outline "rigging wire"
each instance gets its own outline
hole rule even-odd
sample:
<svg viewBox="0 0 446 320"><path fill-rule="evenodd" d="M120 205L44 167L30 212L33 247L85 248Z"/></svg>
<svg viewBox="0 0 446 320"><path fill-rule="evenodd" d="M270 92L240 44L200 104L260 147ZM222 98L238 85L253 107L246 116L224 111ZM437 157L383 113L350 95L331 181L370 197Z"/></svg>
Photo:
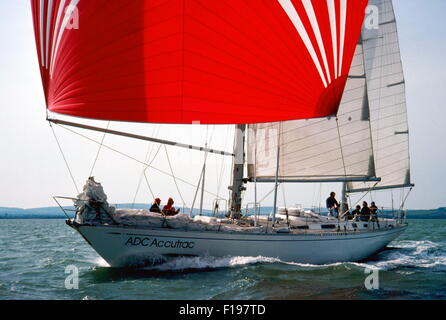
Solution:
<svg viewBox="0 0 446 320"><path fill-rule="evenodd" d="M80 192L75 180L69 165L62 148L56 134L54 129L51 123L49 123L51 129L59 149L64 161L70 175L73 183L78 194L80 193Z"/></svg>
<svg viewBox="0 0 446 320"><path fill-rule="evenodd" d="M356 203L360 203L362 199L363 200L369 193L371 193L374 188L376 187L379 182L376 182L373 186L369 188L369 189L360 199L356 201Z"/></svg>
<svg viewBox="0 0 446 320"><path fill-rule="evenodd" d="M264 201L270 194L274 192L276 188L275 187L271 189L273 190L271 190L262 198L261 199L259 202L260 203ZM281 184L281 182L278 182L278 186L282 185Z"/></svg>
<svg viewBox="0 0 446 320"><path fill-rule="evenodd" d="M170 176L172 175L165 171L148 164L127 154L123 152L113 148L103 143L103 147L108 149L123 156L141 164L146 165L151 168L165 175ZM64 126L59 124L55 124L62 128L73 133L82 137L87 140L88 140L97 144L101 143L91 138ZM181 178L177 178L177 180L182 182L190 186L196 187L194 184L187 181ZM219 199L224 199L220 197L209 191L205 190L204 190L207 193L218 198Z"/></svg>
<svg viewBox="0 0 446 320"><path fill-rule="evenodd" d="M282 184L281 187L282 194L284 203L284 207L287 207L287 205L285 193L285 184Z"/></svg>
<svg viewBox="0 0 446 320"><path fill-rule="evenodd" d="M190 215L192 215L197 195L200 188L198 187L200 186L203 175L204 169L204 165L200 175L196 188L192 204L190 208Z"/></svg>
<svg viewBox="0 0 446 320"><path fill-rule="evenodd" d="M224 171L226 167L226 163L224 158L222 156L221 161L221 165L220 174L218 174L218 166L216 166L217 172L217 194L219 197L220 193L221 187L222 184ZM231 128L232 127L228 126L227 127L225 138L225 142L224 145L226 151L227 149L229 132Z"/></svg>
<svg viewBox="0 0 446 320"><path fill-rule="evenodd" d="M145 179L145 181L149 190L151 194L153 199L155 199L155 196L152 189L151 188L149 183L148 180L147 175L146 177L146 173L144 170L143 174Z"/></svg>
<svg viewBox="0 0 446 320"><path fill-rule="evenodd" d="M284 206L285 207L287 207L285 192L285 183L284 183L280 186L281 188L283 198ZM280 146L283 133L282 123L279 123L279 135L278 142L279 146ZM283 169L279 162L277 165L279 166L278 170L279 172L279 176L283 173ZM280 158L280 153L279 156ZM288 218L287 219L288 221Z"/></svg>
<svg viewBox="0 0 446 320"><path fill-rule="evenodd" d="M191 216L192 214L198 192L200 189L200 184L202 184L202 188L201 188L204 192L205 174L207 158L209 153L205 152L203 165L198 184L197 184L193 202L190 211ZM209 126L206 126L205 141L206 149L208 145L208 140ZM200 216L202 212L202 207L204 194L202 192L200 203ZM210 141L212 140L212 138L213 134L212 133Z"/></svg>
<svg viewBox="0 0 446 320"><path fill-rule="evenodd" d="M411 187L408 192L406 196L404 198L401 204L400 209L401 210L403 210L405 205L405 203L407 200L409 196L413 189L413 187Z"/></svg>
<svg viewBox="0 0 446 320"><path fill-rule="evenodd" d="M344 154L343 149L341 136L338 117L336 117L336 123L338 136L340 148L341 157L343 166L345 180L347 177L347 172L346 167ZM343 194L347 200L348 204L347 202L349 208L352 208L351 203L350 197L347 194L347 189L346 182L344 182L343 185ZM345 205L343 205L344 211L345 209ZM342 214L345 214L345 212L342 212ZM341 200L344 201L344 199ZM339 217L341 216L340 214ZM344 187L345 185L345 189Z"/></svg>
<svg viewBox="0 0 446 320"><path fill-rule="evenodd" d="M106 134L106 132L104 132L102 139L100 144L94 161L90 172L89 177L91 177L93 173L95 166L99 156ZM106 129L107 130L109 129L110 121L108 121Z"/></svg>
<svg viewBox="0 0 446 320"><path fill-rule="evenodd" d="M178 193L183 203L184 206L186 203L183 197L177 182L175 177L173 169L171 163L169 155L167 149L166 145L164 145L164 147L168 163L173 179L174 182Z"/></svg>
<svg viewBox="0 0 446 320"><path fill-rule="evenodd" d="M155 198L154 194L148 182L147 176L146 175L146 171L148 168L148 166L147 165L143 165L143 169L139 180L138 182L137 189L135 193L132 205L132 209L136 201L137 195L139 192L140 187L142 182L143 177L145 177L147 185L152 195L152 198ZM161 146L160 144L154 156L150 162L149 161L150 166L155 160L160 150ZM153 150L153 144L149 154L148 152L146 155L145 162L148 162L151 157L151 154Z"/></svg>
<svg viewBox="0 0 446 320"><path fill-rule="evenodd" d="M147 149L144 162L146 162L150 161L150 165L155 160L158 154L160 147L158 149L153 159L151 161L150 159L155 146L155 144L150 142L149 142L147 146ZM143 165L135 193L132 204L132 208L133 208L136 201L137 196L139 192L142 181L145 175L145 172L147 169L146 165ZM156 137L158 135L160 127L156 126L155 128L154 126L152 133L152 137ZM150 187L150 185L148 185L149 190L152 194L152 198L155 198L153 193Z"/></svg>

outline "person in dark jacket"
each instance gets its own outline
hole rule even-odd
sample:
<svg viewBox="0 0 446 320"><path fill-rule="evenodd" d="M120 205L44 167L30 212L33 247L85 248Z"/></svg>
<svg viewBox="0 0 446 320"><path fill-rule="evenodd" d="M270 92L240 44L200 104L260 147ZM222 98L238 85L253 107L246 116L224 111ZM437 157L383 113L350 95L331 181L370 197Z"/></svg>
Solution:
<svg viewBox="0 0 446 320"><path fill-rule="evenodd" d="M161 200L158 198L156 198L150 209L150 212L158 213L162 213L160 207Z"/></svg>
<svg viewBox="0 0 446 320"><path fill-rule="evenodd" d="M331 192L329 198L327 198L326 203L327 208L329 211L329 216L332 216L337 217L339 213L339 208L340 206L338 202L335 197L336 196L335 192Z"/></svg>
<svg viewBox="0 0 446 320"><path fill-rule="evenodd" d="M360 221L369 221L370 219L371 210L370 209L368 206L368 204L365 200L363 203L363 208L362 206L360 217Z"/></svg>

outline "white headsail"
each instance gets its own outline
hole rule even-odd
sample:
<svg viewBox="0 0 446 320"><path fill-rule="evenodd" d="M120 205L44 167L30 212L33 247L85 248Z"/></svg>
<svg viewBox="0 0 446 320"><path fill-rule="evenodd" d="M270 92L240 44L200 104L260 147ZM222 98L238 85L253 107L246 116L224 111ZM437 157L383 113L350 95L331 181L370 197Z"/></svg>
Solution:
<svg viewBox="0 0 446 320"><path fill-rule="evenodd" d="M363 28L362 34L365 62L365 67L370 110L370 122L372 130L372 134L376 174L382 179L373 190L386 189L412 186L410 175L409 138L406 104L405 85L398 38L397 28L393 6L391 0L372 0L368 3L377 7L379 11L379 25L378 29ZM374 184L357 182L349 184L348 188L350 192L362 192L370 189Z"/></svg>

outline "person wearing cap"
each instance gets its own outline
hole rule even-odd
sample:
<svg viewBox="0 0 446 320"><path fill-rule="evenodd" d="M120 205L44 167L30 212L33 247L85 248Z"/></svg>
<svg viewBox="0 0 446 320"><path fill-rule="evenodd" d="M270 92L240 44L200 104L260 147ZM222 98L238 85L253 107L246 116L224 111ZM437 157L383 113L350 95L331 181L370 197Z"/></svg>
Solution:
<svg viewBox="0 0 446 320"><path fill-rule="evenodd" d="M177 214L180 210L181 209L175 210L175 208L173 206L174 202L172 198L169 198L167 203L163 208L162 213L167 216L173 216Z"/></svg>
<svg viewBox="0 0 446 320"><path fill-rule="evenodd" d="M161 200L158 198L156 198L150 209L150 212L161 213L162 213L160 207Z"/></svg>

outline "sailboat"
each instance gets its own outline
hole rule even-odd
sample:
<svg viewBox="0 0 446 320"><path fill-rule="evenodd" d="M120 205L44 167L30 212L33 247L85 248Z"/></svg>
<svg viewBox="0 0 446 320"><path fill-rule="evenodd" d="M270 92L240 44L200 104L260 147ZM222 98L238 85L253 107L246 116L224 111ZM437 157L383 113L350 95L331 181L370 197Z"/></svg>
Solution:
<svg viewBox="0 0 446 320"><path fill-rule="evenodd" d="M83 192L75 198L76 216L66 220L112 267L122 267L143 264L161 257L176 256L263 256L301 263L318 264L363 260L383 249L408 227L403 216L365 220L356 217L350 221L345 215L350 194L397 188L411 188L405 86L399 49L396 22L391 0L344 0L212 1L190 0L166 2L151 0L93 1L77 0L31 0L37 49L48 114L47 120L54 125L79 128L153 142L233 158L229 204L226 218L190 217L184 214L165 216L145 210L117 210L109 205L102 185L89 178ZM230 152L181 143L58 119L55 114L108 121L182 124L235 124L234 151ZM326 183L343 183L342 205L338 217L331 217L294 208L277 208L277 190L281 183ZM257 183L274 183L274 201L271 217L262 216L256 198L253 216L243 216L242 195L247 187L257 187ZM377 12L374 28L365 24L364 18L371 7ZM204 182L204 166L200 180Z"/></svg>

